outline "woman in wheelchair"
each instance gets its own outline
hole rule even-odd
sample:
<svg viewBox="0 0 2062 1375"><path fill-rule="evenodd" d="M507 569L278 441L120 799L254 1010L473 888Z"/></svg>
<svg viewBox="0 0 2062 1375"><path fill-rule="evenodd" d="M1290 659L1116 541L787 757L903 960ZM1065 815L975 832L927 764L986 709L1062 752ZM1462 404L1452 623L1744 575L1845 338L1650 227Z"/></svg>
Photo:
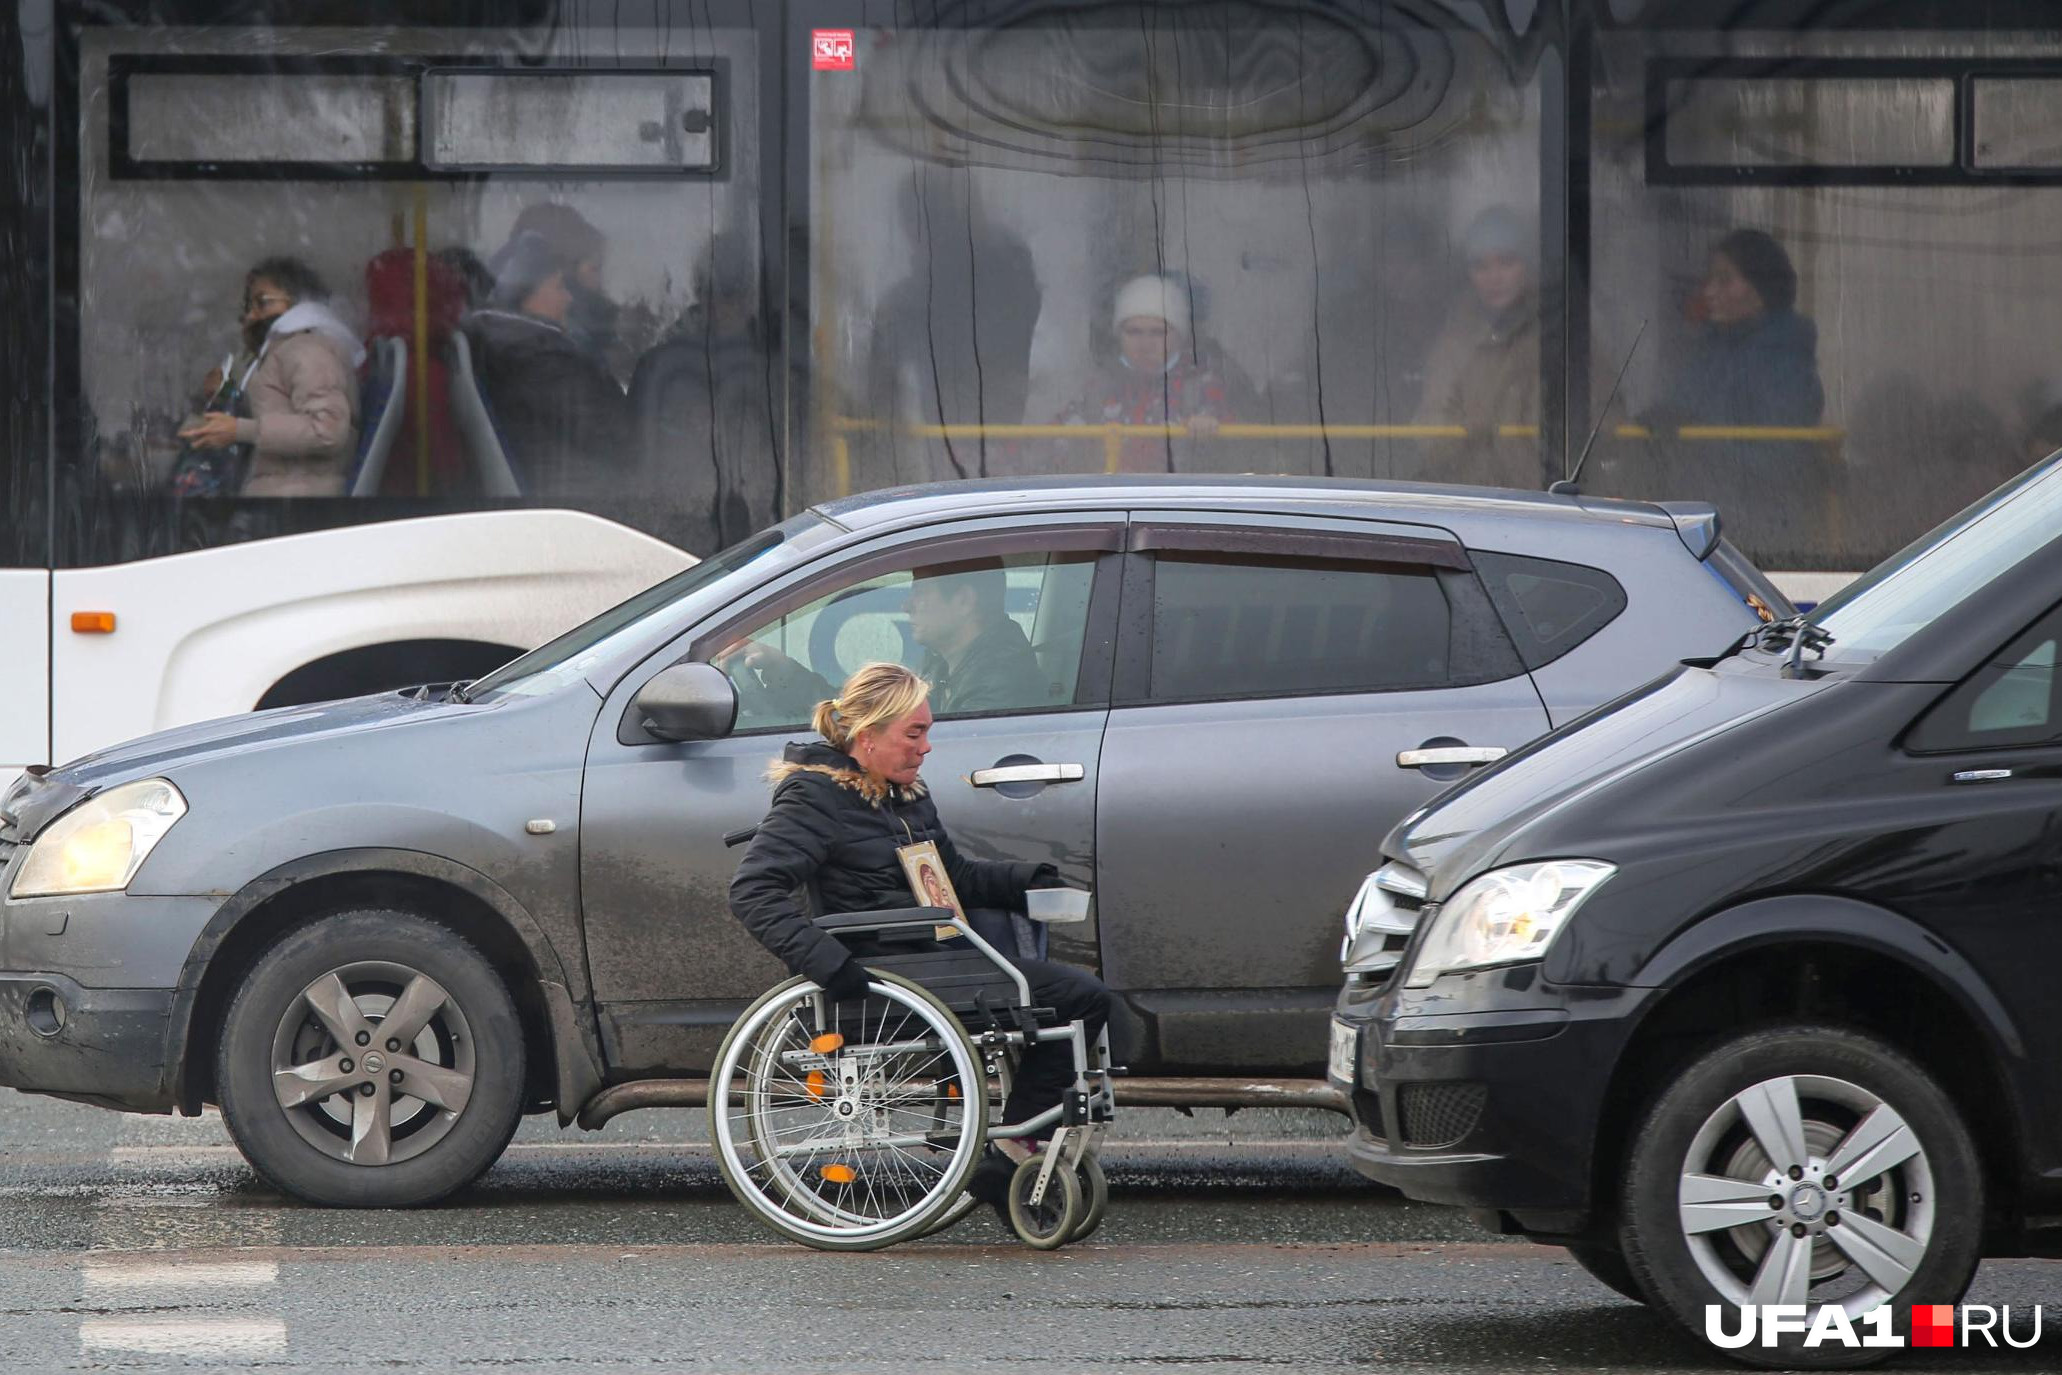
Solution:
<svg viewBox="0 0 2062 1375"><path fill-rule="evenodd" d="M1009 913L1025 909L1028 891L1058 884L1051 864L969 860L954 847L918 774L930 747L929 684L897 663L865 665L813 717L821 742L791 743L771 772L775 792L730 885L732 912L796 977L765 995L737 1022L720 1053L710 1099L720 1156L733 1191L775 1229L811 1245L848 1249L885 1245L956 1222L978 1200L993 1203L1033 1245L1056 1245L1086 1234L1087 1213L1107 1197L1093 1152L1108 1112L1107 988L1088 971L1022 955ZM967 915L963 920L914 896L902 852L930 843ZM1053 1148L1017 1164L988 1141L1051 1139ZM988 1126L990 1080L1007 1081L999 1126ZM871 972L834 930L859 938Z"/></svg>

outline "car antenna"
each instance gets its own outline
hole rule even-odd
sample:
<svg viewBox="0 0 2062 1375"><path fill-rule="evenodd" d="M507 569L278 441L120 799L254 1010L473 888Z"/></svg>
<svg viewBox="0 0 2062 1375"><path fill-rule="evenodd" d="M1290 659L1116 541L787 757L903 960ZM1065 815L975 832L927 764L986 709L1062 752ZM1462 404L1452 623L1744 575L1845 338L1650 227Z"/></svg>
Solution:
<svg viewBox="0 0 2062 1375"><path fill-rule="evenodd" d="M1566 478L1550 484L1547 490L1551 494L1580 496L1579 478L1625 376L1635 355L1648 321L1643 317L1630 347L1611 388L1598 412L1595 422L1575 465Z"/></svg>

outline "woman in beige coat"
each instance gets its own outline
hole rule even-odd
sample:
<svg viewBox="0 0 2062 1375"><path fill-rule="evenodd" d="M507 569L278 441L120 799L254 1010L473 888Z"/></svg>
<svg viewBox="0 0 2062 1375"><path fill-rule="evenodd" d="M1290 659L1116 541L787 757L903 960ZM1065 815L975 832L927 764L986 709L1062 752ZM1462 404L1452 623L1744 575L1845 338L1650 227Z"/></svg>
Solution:
<svg viewBox="0 0 2062 1375"><path fill-rule="evenodd" d="M249 444L252 455L239 495L259 497L343 496L357 448L359 395L357 369L366 354L357 337L326 305L328 292L314 271L293 258L275 258L259 263L246 277L243 324L246 343L257 355L242 379L242 415L210 414L180 433L199 450Z"/></svg>
<svg viewBox="0 0 2062 1375"><path fill-rule="evenodd" d="M1542 486L1536 427L1540 417L1539 311L1526 224L1507 207L1492 207L1475 218L1463 237L1470 286L1431 350L1417 423L1421 425L1461 425L1470 431L1465 439L1432 442L1423 452L1423 469L1408 475L1425 480L1531 488ZM1532 428L1530 433L1504 434L1504 427Z"/></svg>

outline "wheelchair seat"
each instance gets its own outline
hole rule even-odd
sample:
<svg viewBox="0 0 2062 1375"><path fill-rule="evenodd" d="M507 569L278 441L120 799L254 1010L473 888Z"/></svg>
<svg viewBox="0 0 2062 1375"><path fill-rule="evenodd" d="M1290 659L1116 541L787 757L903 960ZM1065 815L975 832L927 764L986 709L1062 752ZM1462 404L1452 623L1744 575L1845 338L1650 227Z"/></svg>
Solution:
<svg viewBox="0 0 2062 1375"><path fill-rule="evenodd" d="M864 912L825 914L814 919L818 927L843 937L865 967L897 974L923 986L960 1018L994 1019L1023 1005L1022 991L1017 983L981 950L970 945L949 946L935 940L934 929L954 919L948 908L903 908Z"/></svg>

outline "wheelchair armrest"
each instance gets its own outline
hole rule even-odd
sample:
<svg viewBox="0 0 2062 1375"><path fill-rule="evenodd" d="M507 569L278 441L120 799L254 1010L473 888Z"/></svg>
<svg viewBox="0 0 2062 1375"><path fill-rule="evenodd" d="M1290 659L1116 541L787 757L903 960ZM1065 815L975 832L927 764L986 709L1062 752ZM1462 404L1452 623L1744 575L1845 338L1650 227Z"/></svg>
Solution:
<svg viewBox="0 0 2062 1375"><path fill-rule="evenodd" d="M837 932L860 932L912 927L933 927L945 925L957 919L950 908L926 907L912 907L871 911L823 914L815 918L815 924L823 930Z"/></svg>

